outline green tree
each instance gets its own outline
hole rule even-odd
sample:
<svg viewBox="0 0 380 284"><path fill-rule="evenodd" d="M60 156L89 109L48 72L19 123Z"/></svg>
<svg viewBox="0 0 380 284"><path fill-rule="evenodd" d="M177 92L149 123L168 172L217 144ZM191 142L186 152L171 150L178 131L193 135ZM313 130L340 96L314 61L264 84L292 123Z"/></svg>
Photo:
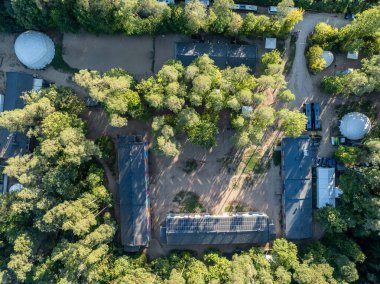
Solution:
<svg viewBox="0 0 380 284"><path fill-rule="evenodd" d="M227 272L228 281L225 283L234 284L239 284L252 283L253 281L254 276L256 276L256 271L253 265L251 258L247 255L233 255L232 260Z"/></svg>
<svg viewBox="0 0 380 284"><path fill-rule="evenodd" d="M280 120L281 126L285 134L289 136L296 137L302 134L302 133L305 129L307 121L307 119L306 115L297 111L292 111L285 109L281 109L278 114Z"/></svg>
<svg viewBox="0 0 380 284"><path fill-rule="evenodd" d="M296 245L284 239L276 239L273 244L272 252L273 256L274 263L277 267L280 266L284 267L287 270L294 268L298 266L297 249Z"/></svg>
<svg viewBox="0 0 380 284"><path fill-rule="evenodd" d="M278 11L278 17L282 19L286 17L287 17L288 14L292 12L293 9L295 4L293 0L282 0L282 1L278 3L277 7Z"/></svg>
<svg viewBox="0 0 380 284"><path fill-rule="evenodd" d="M209 27L210 31L218 33L222 33L226 31L231 24L234 17L234 13L233 13L231 8L234 2L231 0L215 0L213 4L210 9L209 22Z"/></svg>
<svg viewBox="0 0 380 284"><path fill-rule="evenodd" d="M346 165L352 165L359 161L358 160L362 152L361 148L355 147L340 145L337 150L336 150L334 155L337 160L342 163Z"/></svg>
<svg viewBox="0 0 380 284"><path fill-rule="evenodd" d="M185 26L185 31L189 34L195 34L202 31L206 28L206 21L207 17L206 8L199 0L192 0L185 6L184 10L184 14L183 14Z"/></svg>
<svg viewBox="0 0 380 284"><path fill-rule="evenodd" d="M290 90L286 90L282 92L278 95L279 97L280 101L285 102L291 102L295 100L295 96Z"/></svg>
<svg viewBox="0 0 380 284"><path fill-rule="evenodd" d="M311 72L316 73L317 73L323 70L326 66L326 62L321 56L323 52L323 50L320 46L316 45L312 45L307 52L306 56L308 60L308 66Z"/></svg>
<svg viewBox="0 0 380 284"><path fill-rule="evenodd" d="M342 217L340 212L336 209L330 206L325 206L325 207L318 209L315 214L315 219L320 223L326 226L326 228L327 232L336 233L341 233L346 231L347 229L347 225L346 221Z"/></svg>

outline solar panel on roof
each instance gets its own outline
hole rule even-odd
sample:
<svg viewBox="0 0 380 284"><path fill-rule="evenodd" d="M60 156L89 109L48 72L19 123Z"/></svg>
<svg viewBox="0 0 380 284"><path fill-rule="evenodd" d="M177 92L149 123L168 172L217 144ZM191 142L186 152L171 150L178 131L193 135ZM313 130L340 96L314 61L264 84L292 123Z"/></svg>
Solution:
<svg viewBox="0 0 380 284"><path fill-rule="evenodd" d="M205 216L201 216L197 218L193 216L182 218L167 218L166 222L167 224L167 233L178 233L201 232L221 232L244 231L261 231L266 230L267 226L267 217L265 216L216 216L209 217Z"/></svg>

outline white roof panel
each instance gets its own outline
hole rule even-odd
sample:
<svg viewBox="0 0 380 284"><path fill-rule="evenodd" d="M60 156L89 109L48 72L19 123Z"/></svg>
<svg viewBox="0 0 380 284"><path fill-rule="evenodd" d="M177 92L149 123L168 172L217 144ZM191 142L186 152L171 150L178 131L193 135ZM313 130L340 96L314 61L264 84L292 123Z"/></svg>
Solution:
<svg viewBox="0 0 380 284"><path fill-rule="evenodd" d="M335 207L335 199L336 195L335 190L335 169L333 168L326 168L318 167L317 170L317 208L320 208L325 206L329 204L330 205L334 207Z"/></svg>
<svg viewBox="0 0 380 284"><path fill-rule="evenodd" d="M266 38L265 41L265 48L268 49L275 49L276 47L276 38Z"/></svg>

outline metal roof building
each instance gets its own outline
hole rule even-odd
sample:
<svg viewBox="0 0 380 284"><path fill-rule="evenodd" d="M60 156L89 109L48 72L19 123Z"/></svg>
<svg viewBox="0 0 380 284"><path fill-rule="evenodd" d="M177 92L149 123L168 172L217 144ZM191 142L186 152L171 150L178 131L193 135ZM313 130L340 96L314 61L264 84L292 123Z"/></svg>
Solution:
<svg viewBox="0 0 380 284"><path fill-rule="evenodd" d="M295 240L301 239L312 238L312 227L312 163L317 149L312 146L312 142L309 136L301 136L295 138L287 137L283 138L281 147L282 151L282 166L283 188L284 186L283 197L284 233L286 238Z"/></svg>
<svg viewBox="0 0 380 284"><path fill-rule="evenodd" d="M17 57L27 68L34 69L43 69L46 65L50 64L53 59L55 55L55 47L53 41L46 35L42 33L34 31L28 31L23 33L18 36L15 42L15 52Z"/></svg>
<svg viewBox="0 0 380 284"><path fill-rule="evenodd" d="M121 241L126 251L135 252L148 245L150 238L150 209L148 191L148 155L147 144L144 142L138 142L135 136L120 136L117 141L118 153L118 167L119 171L118 178L118 191L120 199L120 219Z"/></svg>
<svg viewBox="0 0 380 284"><path fill-rule="evenodd" d="M234 67L239 66L243 64L250 68L254 72L255 72L257 56L257 46L253 45L237 45L218 43L176 43L176 59L181 61L183 65L187 66L191 64L191 62L200 56L206 54L212 59L213 59L216 65L221 68L225 68L229 66Z"/></svg>
<svg viewBox="0 0 380 284"><path fill-rule="evenodd" d="M24 92L31 91L33 87L33 76L28 74L16 72L6 72L6 87L4 99L4 111L9 111L17 109L20 109L24 107L24 102L21 97ZM10 133L6 128L0 128L0 158L5 160L11 157L18 155L25 154L29 149L29 139L23 134L15 132L16 133Z"/></svg>
<svg viewBox="0 0 380 284"><path fill-rule="evenodd" d="M160 241L168 245L193 245L197 244L210 245L241 244L263 244L276 239L275 225L271 222L266 214L251 212L245 213L240 213L221 215L197 214L169 214L166 218L165 225L161 227L160 234Z"/></svg>
<svg viewBox="0 0 380 284"><path fill-rule="evenodd" d="M316 169L317 185L317 209L328 205L335 207L335 200L339 195L340 191L335 186L335 168L325 168L319 167Z"/></svg>

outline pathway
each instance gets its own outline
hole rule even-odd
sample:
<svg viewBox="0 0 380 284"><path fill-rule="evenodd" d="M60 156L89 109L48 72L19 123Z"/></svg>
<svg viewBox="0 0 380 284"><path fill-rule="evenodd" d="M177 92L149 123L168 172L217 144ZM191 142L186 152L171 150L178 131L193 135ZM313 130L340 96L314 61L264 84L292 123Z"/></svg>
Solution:
<svg viewBox="0 0 380 284"><path fill-rule="evenodd" d="M334 98L320 92L319 87L321 76L311 76L308 70L305 56L305 52L307 36L312 32L316 24L320 22L325 22L333 26L338 28L350 23L347 19L346 21L341 14L327 14L323 13L317 14L313 14L305 13L304 20L300 22L296 25L295 30L300 30L296 44L296 53L291 72L287 79L288 83L288 88L296 95L296 100L289 105L295 109L300 109L305 102L320 102L321 112L322 132L321 130L322 142L319 151L319 156L328 156L332 154L333 149L329 140L331 123L335 115L335 111Z"/></svg>

